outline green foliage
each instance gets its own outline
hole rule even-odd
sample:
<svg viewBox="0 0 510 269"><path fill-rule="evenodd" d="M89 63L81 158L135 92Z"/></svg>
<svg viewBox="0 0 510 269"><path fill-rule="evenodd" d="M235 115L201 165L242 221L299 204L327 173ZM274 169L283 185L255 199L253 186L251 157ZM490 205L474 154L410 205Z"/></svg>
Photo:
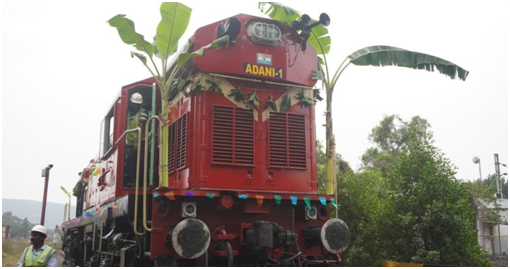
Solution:
<svg viewBox="0 0 510 269"><path fill-rule="evenodd" d="M303 106L308 107L314 104L314 100L310 98L305 95L304 90L300 91L302 92L298 92L295 96L297 100L298 99L301 103Z"/></svg>
<svg viewBox="0 0 510 269"><path fill-rule="evenodd" d="M389 206L384 187L385 180L379 171L374 170L370 171L362 171L357 173L349 172L339 172L337 177L338 181L338 204L340 205L339 218L343 219L349 226L351 233L351 239L349 247L342 257L346 265L359 267L380 266L385 259L385 251L382 245L387 238L382 233L380 225L382 216L380 215L386 211Z"/></svg>
<svg viewBox="0 0 510 269"><path fill-rule="evenodd" d="M455 178L455 168L439 149L432 144L432 134L426 121L415 117L414 124L402 124L405 128L393 127L394 131L401 129L398 136L388 131L390 139L386 139L387 150L373 148L366 151L379 158L372 160L387 161L387 170L380 169L382 165L366 167L355 172L347 170L339 172L337 176L339 215L349 226L351 233L351 243L341 257L347 266L380 266L383 261L391 261L459 266L490 266L483 248L478 244L474 222L476 214L470 184L461 182ZM317 143L318 178L320 183L325 171L326 156L321 144ZM389 149L393 148L400 143L395 157ZM319 190L323 189L319 183Z"/></svg>
<svg viewBox="0 0 510 269"><path fill-rule="evenodd" d="M70 194L63 186L61 186L61 190L66 194L66 196L70 198L71 195Z"/></svg>
<svg viewBox="0 0 510 269"><path fill-rule="evenodd" d="M477 180L473 182L469 182L474 186L486 187L488 191L492 193L492 197L497 191L497 187L496 184L497 180L497 176L496 174L492 174L487 176L487 178L483 179L483 181ZM508 199L508 182L504 176L501 176L501 178L502 194L504 199ZM478 196L481 197L483 196Z"/></svg>
<svg viewBox="0 0 510 269"><path fill-rule="evenodd" d="M468 182L464 184L469 190L471 196L471 200L474 208L478 210L480 216L485 224L490 225L496 225L501 223L500 211L503 210L498 202L498 200L495 195L497 187L496 186L496 175L490 175L482 181L481 180L477 180L473 182ZM503 184L506 180L502 178L502 185L506 187L508 183Z"/></svg>
<svg viewBox="0 0 510 269"><path fill-rule="evenodd" d="M322 101L323 99L321 95L320 94L320 89L313 89L314 103L317 103L317 101Z"/></svg>
<svg viewBox="0 0 510 269"><path fill-rule="evenodd" d="M460 181L455 178L455 168L439 149L432 145L432 134L427 134L423 136L411 132L405 148L399 155L397 165L388 178L388 195L391 206L384 212L381 226L383 234L394 241L385 240L383 245L388 259L404 262L411 262L415 260L438 260L439 264L445 265L468 266L485 266L489 264L484 252L477 241L476 232L473 222L477 213L473 210L468 189Z"/></svg>
<svg viewBox="0 0 510 269"><path fill-rule="evenodd" d="M254 90L254 92L250 95L249 96L247 101L245 102L250 105L252 109L253 109L259 106L259 99L257 95L256 94L256 90Z"/></svg>
<svg viewBox="0 0 510 269"><path fill-rule="evenodd" d="M177 51L177 46L179 40L187 29L191 13L191 9L183 4L176 2L163 2L160 8L161 20L157 28L156 46L163 59L168 58L172 54Z"/></svg>
<svg viewBox="0 0 510 269"><path fill-rule="evenodd" d="M75 185L73 188L73 196L78 197L78 194L79 196L83 188L83 181L81 180L79 180Z"/></svg>
<svg viewBox="0 0 510 269"><path fill-rule="evenodd" d="M195 80L195 82L192 87L191 91L192 91L194 95L200 95L203 89L205 89L205 87L200 83L201 81L201 77L199 77L199 78Z"/></svg>
<svg viewBox="0 0 510 269"><path fill-rule="evenodd" d="M259 9L271 18L289 26L291 25L291 23L302 16L295 10L291 8L281 4L273 2L259 2ZM318 54L328 54L330 50L331 44L331 38L327 29L322 24L318 24L318 25L311 29L310 37L307 42L316 50ZM312 20L312 24L316 22L316 20Z"/></svg>
<svg viewBox="0 0 510 269"><path fill-rule="evenodd" d="M280 105L280 111L288 111L290 109L291 103L291 97L287 94L286 94L282 96L282 101Z"/></svg>
<svg viewBox="0 0 510 269"><path fill-rule="evenodd" d="M289 26L290 26L293 21L300 17L299 13L295 10L289 7L282 5L278 3L270 2L259 2L258 6L260 11L263 12L271 18Z"/></svg>
<svg viewBox="0 0 510 269"><path fill-rule="evenodd" d="M278 110L277 106L272 96L268 96L268 101L265 103L264 108L264 109L271 108L271 110L277 112Z"/></svg>
<svg viewBox="0 0 510 269"><path fill-rule="evenodd" d="M441 73L450 76L452 79L457 77L464 81L469 72L457 65L435 56L388 46L371 46L358 50L346 57L333 74L330 74L326 56L330 49L331 43L331 39L328 35L327 29L320 25L313 28L308 41L316 50L318 54L318 68L322 75L312 72L313 79L323 78L322 85L326 92L326 139L327 151L333 154L328 154L327 169L326 175L328 176L326 191L329 194L333 193L332 180L336 179L334 167L332 167L336 155L334 145L336 144L333 132L333 120L331 120L333 92L337 83L339 78L347 66L351 64L358 65L365 65L382 66L391 65L433 71L435 67ZM296 11L281 4L275 3L263 2L259 4L259 9L273 19L288 25L298 18L300 18L300 14ZM288 109L281 109L282 112Z"/></svg>
<svg viewBox="0 0 510 269"><path fill-rule="evenodd" d="M207 91L212 92L217 92L223 95L223 93L221 89L221 87L218 83L218 82L212 80L206 79L206 83L210 84L209 88L207 88Z"/></svg>
<svg viewBox="0 0 510 269"><path fill-rule="evenodd" d="M213 42L193 52L184 52L180 54L179 55L176 64L178 68L182 67L188 60L194 57L202 56L205 55L205 50L208 49L220 49L224 43L228 48L229 38L229 36L227 35L213 41ZM188 49L192 46L192 42L190 38L187 47L182 51L188 51Z"/></svg>
<svg viewBox="0 0 510 269"><path fill-rule="evenodd" d="M170 87L169 92L169 97L172 98L179 92L183 92L186 96L187 94L185 90L185 86L189 81L190 80L178 78L180 79L174 79Z"/></svg>
<svg viewBox="0 0 510 269"><path fill-rule="evenodd" d="M35 224L29 222L27 218L22 219L16 216L12 215L12 212L4 212L2 216L2 226L11 226L10 231L10 237L23 237L27 238L29 236L29 232L34 225L35 227Z"/></svg>
<svg viewBox="0 0 510 269"><path fill-rule="evenodd" d="M369 65L374 66L395 66L404 67L422 70L433 71L437 69L440 73L448 76L452 79L458 78L462 80L466 79L469 73L468 71L453 63L445 60L441 58L426 54L388 46L369 46L351 53L348 57L351 63L355 65L365 66Z"/></svg>
<svg viewBox="0 0 510 269"><path fill-rule="evenodd" d="M374 127L369 137L370 140L377 145L380 149L391 152L394 156L398 155L409 139L424 139L425 135L429 132L430 125L426 119L423 119L418 116L413 117L410 122L404 120L398 115L392 115L390 116L385 116L378 126Z"/></svg>
<svg viewBox="0 0 510 269"><path fill-rule="evenodd" d="M111 26L116 28L122 41L127 44L131 45L139 51L146 53L152 58L154 51L152 44L145 40L143 35L137 33L135 27L134 22L126 17L126 15L119 14L107 21Z"/></svg>
<svg viewBox="0 0 510 269"><path fill-rule="evenodd" d="M183 4L176 2L163 2L160 7L161 20L158 25L153 43L152 44L145 40L143 35L136 32L134 22L122 14L117 15L107 21L112 27L116 28L122 41L129 45L133 45L138 52L131 52L131 56L139 59L149 71L157 82L161 92L166 99L170 98L170 89L174 84L174 77L177 72L190 58L204 55L206 49L217 49L221 48L223 44L228 43L228 36L220 38L205 46L204 46L193 52L187 52L192 45L191 40L188 40L187 47L177 57L176 64L171 73L168 73L170 63L168 60L177 50L179 40L187 29L191 14L191 9ZM162 62L161 69L156 65L153 57L155 54ZM151 67L147 66L150 59Z"/></svg>
<svg viewBox="0 0 510 269"><path fill-rule="evenodd" d="M415 115L410 121L406 121L397 115L392 115L388 116L385 116L378 126L373 128L369 136L369 140L377 146L367 149L361 158L365 169L380 169L386 177L387 172L396 165L398 155L405 149L407 142L411 139L423 141L426 140L427 135L431 135L430 129L430 125L427 120Z"/></svg>
<svg viewBox="0 0 510 269"><path fill-rule="evenodd" d="M227 96L230 97L234 97L234 101L238 102L239 103L245 103L245 96L242 92L240 87L233 89L231 89L231 93Z"/></svg>

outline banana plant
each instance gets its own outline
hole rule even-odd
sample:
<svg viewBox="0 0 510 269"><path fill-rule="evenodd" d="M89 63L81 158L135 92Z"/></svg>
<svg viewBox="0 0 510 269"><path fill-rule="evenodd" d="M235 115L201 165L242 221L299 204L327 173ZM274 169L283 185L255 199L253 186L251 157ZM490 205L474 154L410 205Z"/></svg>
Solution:
<svg viewBox="0 0 510 269"><path fill-rule="evenodd" d="M205 49L220 49L224 43L228 45L228 36L224 36L201 48L188 54L188 49L192 44L191 40L188 41L187 46L181 50L183 52L176 54L178 47L178 43L188 26L192 9L180 3L172 2L161 3L160 9L161 19L156 30L156 35L153 43L146 41L143 35L136 32L134 22L126 17L126 15L119 14L108 20L109 25L116 28L121 39L125 43L133 46L136 51L131 52L131 57L137 57L148 70L156 82L161 93L161 103L162 112L159 118L161 123L160 126L159 147L160 151L160 167L159 171L160 183L160 187L164 188L168 187L168 112L170 108L169 98L176 92L171 91L177 72L181 69L185 62L193 57L201 56L205 54ZM174 68L170 71L171 64L170 57L177 57ZM156 63L155 57L159 59L159 64Z"/></svg>
<svg viewBox="0 0 510 269"><path fill-rule="evenodd" d="M332 75L331 74L326 55L329 53L331 46L331 39L326 28L323 25L319 24L312 28L308 42L318 53L318 63L319 69L312 73L312 78L322 81L322 87L326 92L326 151L327 155L326 170L326 194L336 194L337 190L336 185L336 178L335 139L333 131L332 106L333 94L336 85L345 68L351 64L362 66L396 66L431 71L437 70L439 73L447 75L452 79L458 78L464 81L468 75L468 71L453 63L435 56L394 47L388 46L371 46L360 49L348 55ZM301 19L301 14L292 8L277 3L269 2L259 2L259 10L271 18L289 26L293 21Z"/></svg>
<svg viewBox="0 0 510 269"><path fill-rule="evenodd" d="M70 216L71 202L71 194L62 186L61 185L61 189L66 195L66 197L67 195L69 199L68 214L68 220L70 220Z"/></svg>

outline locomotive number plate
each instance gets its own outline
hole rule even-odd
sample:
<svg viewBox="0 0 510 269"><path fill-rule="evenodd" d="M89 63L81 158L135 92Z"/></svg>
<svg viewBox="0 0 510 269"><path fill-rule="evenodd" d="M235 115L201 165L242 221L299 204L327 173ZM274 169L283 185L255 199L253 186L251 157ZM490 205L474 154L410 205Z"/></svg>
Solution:
<svg viewBox="0 0 510 269"><path fill-rule="evenodd" d="M249 63L244 63L244 67L243 72L247 74L257 75L266 77L282 79L284 78L284 71L282 68L278 68L270 66L260 65Z"/></svg>

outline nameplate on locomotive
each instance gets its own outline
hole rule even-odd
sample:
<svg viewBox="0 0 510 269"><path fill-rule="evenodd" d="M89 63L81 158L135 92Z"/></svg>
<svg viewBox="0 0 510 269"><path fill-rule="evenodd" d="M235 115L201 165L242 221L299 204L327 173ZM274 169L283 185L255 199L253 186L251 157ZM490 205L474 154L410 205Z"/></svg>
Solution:
<svg viewBox="0 0 510 269"><path fill-rule="evenodd" d="M267 77L280 79L284 79L284 72L283 68L278 68L270 66L265 65L261 65L249 63L244 63L244 65L243 72L247 74L257 75Z"/></svg>

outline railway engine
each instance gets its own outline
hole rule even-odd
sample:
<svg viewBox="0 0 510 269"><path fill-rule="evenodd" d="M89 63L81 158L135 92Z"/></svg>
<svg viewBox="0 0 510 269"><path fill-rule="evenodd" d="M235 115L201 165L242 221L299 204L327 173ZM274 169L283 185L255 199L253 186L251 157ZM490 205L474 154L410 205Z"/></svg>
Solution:
<svg viewBox="0 0 510 269"><path fill-rule="evenodd" d="M206 55L189 59L177 74L177 90L170 96L161 96L152 77L123 87L101 120L100 151L84 169L77 184L78 202L76 218L63 224L66 264L81 266L300 266L342 264L338 254L346 249L350 236L347 225L339 219L330 219L330 209L336 205L332 195L318 194L317 189L315 116L312 72L317 69L317 53L304 36L292 28L269 19L241 14L200 28L191 37L192 47L199 48L229 34L229 45L216 50L207 50ZM149 118L144 129L128 129L128 104L133 94L140 94ZM130 181L126 175L130 165L126 160L126 135L137 131L140 144L136 160L136 181ZM163 124L168 126L168 139L161 142ZM169 101L169 106L164 110L160 104L162 97ZM163 113L169 117L164 123L158 120ZM167 147L168 156L163 156L161 147ZM161 163L167 157L168 163Z"/></svg>

